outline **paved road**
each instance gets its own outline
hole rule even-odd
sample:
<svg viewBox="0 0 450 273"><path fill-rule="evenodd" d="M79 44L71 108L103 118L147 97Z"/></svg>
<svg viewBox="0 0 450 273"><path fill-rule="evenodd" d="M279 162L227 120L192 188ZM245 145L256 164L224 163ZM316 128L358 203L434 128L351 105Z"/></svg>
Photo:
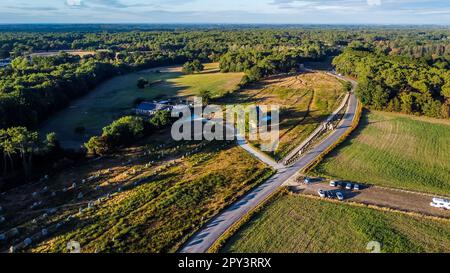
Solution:
<svg viewBox="0 0 450 273"><path fill-rule="evenodd" d="M238 140L238 145L252 155L257 158L264 163L276 170L279 170L284 168L284 164L278 163L262 152L258 150L250 145L244 140Z"/></svg>
<svg viewBox="0 0 450 273"><path fill-rule="evenodd" d="M358 102L353 92L350 96L346 114L338 128L327 137L320 143L308 152L293 165L281 168L278 172L264 183L252 190L242 198L220 213L205 225L202 229L189 239L185 246L179 251L182 253L204 253L234 224L256 207L287 181L295 177L297 173L303 169L326 149L337 141L350 127L354 118Z"/></svg>

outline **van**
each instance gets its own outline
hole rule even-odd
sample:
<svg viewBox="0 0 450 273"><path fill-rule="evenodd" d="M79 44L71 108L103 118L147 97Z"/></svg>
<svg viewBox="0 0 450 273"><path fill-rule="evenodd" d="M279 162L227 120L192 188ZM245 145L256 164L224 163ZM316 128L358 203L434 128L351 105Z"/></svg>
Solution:
<svg viewBox="0 0 450 273"><path fill-rule="evenodd" d="M433 198L432 203L431 201L430 206L437 208L442 209L450 210L450 200L446 199L438 198Z"/></svg>

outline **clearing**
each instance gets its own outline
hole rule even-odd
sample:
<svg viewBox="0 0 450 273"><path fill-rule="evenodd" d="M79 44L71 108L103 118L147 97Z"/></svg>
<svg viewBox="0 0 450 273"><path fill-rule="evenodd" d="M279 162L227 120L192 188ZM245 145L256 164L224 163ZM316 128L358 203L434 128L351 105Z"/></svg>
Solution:
<svg viewBox="0 0 450 273"><path fill-rule="evenodd" d="M359 128L346 141L335 150L320 164L311 173L315 175L370 184L436 194L450 195L450 124L444 120L420 119L399 114L370 111L364 111Z"/></svg>
<svg viewBox="0 0 450 273"><path fill-rule="evenodd" d="M205 70L199 74L185 75L181 72L181 67L169 67L155 68L116 77L103 83L83 97L75 101L67 108L57 113L43 124L40 130L41 135L55 131L63 147L70 148L78 148L91 136L100 134L102 128L123 115L130 113L137 100L149 100L178 97L187 97L195 95L204 89L210 90L217 98L236 89L244 73L220 73L217 63L205 64ZM151 83L146 89L138 89L137 82L140 77L147 79ZM85 134L76 134L75 129L81 127L85 129Z"/></svg>
<svg viewBox="0 0 450 273"><path fill-rule="evenodd" d="M390 211L386 211L347 204L340 204L292 194L280 193L259 212L254 215L228 242L222 249L223 252L250 253L358 253L370 252L366 248L369 242L374 241L381 243L381 252L389 253L422 252L450 252L450 221L445 219L434 219Z"/></svg>

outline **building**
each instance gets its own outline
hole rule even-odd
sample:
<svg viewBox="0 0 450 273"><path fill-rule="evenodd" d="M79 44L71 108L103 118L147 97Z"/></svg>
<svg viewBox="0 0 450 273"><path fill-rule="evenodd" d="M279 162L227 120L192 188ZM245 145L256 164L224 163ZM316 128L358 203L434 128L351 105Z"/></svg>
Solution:
<svg viewBox="0 0 450 273"><path fill-rule="evenodd" d="M135 109L135 113L138 115L152 116L158 111L169 111L171 110L171 106L165 103L157 102L141 102Z"/></svg>

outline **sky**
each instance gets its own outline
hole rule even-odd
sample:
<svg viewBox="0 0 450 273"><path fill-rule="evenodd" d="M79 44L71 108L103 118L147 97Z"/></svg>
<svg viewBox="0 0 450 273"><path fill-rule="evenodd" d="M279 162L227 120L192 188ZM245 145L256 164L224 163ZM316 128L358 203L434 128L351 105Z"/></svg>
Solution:
<svg viewBox="0 0 450 273"><path fill-rule="evenodd" d="M450 25L450 0L300 0L0 0L0 24L31 23L215 23L276 24L418 24Z"/></svg>

